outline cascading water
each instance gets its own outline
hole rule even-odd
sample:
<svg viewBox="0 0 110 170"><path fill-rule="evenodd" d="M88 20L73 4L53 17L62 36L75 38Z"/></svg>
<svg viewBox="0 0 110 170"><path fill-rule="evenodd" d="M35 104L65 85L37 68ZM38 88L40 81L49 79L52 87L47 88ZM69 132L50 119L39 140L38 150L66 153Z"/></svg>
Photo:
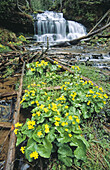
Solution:
<svg viewBox="0 0 110 170"><path fill-rule="evenodd" d="M63 13L58 13L50 11L46 11L46 12L39 14L34 15L35 24L35 28L34 29L35 32L34 39L35 37L38 42L46 42L48 36L49 42L53 42L64 41L75 39L80 37L86 35L86 30L84 26L74 21L66 21L63 17Z"/></svg>

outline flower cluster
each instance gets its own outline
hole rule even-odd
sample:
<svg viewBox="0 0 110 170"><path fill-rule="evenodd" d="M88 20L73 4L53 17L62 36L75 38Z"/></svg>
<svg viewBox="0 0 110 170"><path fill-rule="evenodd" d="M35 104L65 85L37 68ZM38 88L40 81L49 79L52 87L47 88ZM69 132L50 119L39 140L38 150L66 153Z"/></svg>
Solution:
<svg viewBox="0 0 110 170"><path fill-rule="evenodd" d="M89 118L92 114L100 112L101 108L103 108L106 103L106 99L109 97L104 93L101 87L94 86L92 81L84 81L79 75L80 70L78 66L72 66L72 70L76 72L75 76L74 76L66 71L61 75L53 73L53 70L55 71L61 68L55 60L53 67L50 63L48 63L43 60L40 62L32 63L28 65L29 71L32 73L39 73L40 80L38 85L36 82L29 84L21 101L21 103L24 108L28 107L32 107L31 111L32 115L31 119L27 119L27 120L23 127L22 124L18 123L16 125L15 133L17 136L19 145L23 140L27 139L27 146L21 148L21 152L25 154L26 158L30 161L38 158L38 153L42 157L49 158L53 149L56 153L58 151L59 157L60 157L62 153L59 154L59 149L55 150L57 148L61 148L63 145L66 153L66 146L71 150L71 146L75 146L81 149L81 151L85 153L85 148L86 146L82 148L82 146L86 145L86 141L82 135L81 136L82 131L80 126L82 117L84 119ZM57 84L61 80L60 90L56 92L52 88L49 92L45 86L49 87L48 84L54 80ZM82 159L82 158L79 154L76 148L76 154L75 152L77 158ZM50 73L45 69L53 69ZM41 77L45 77L44 81ZM66 156L65 159L68 158L68 156Z"/></svg>

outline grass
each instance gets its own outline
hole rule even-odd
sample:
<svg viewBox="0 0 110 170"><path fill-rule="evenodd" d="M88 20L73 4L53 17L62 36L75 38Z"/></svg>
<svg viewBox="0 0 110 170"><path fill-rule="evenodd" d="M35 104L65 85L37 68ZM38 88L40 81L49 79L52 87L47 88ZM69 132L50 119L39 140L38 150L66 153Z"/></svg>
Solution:
<svg viewBox="0 0 110 170"><path fill-rule="evenodd" d="M103 88L106 92L110 92L110 87L109 78L110 74L108 70L101 70L97 68L89 66L86 66L80 65L80 67L82 75L90 79L94 82L100 86L104 87Z"/></svg>

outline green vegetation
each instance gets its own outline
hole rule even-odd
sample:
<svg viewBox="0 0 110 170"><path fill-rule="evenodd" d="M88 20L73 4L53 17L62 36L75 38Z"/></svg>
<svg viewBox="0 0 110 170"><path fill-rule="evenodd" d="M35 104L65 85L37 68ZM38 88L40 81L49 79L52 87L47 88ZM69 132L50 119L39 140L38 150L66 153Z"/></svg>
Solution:
<svg viewBox="0 0 110 170"><path fill-rule="evenodd" d="M109 71L105 70L99 71L101 70L97 68L97 69L90 66L86 66L80 65L81 72L83 76L87 77L100 86L103 87L104 90L106 91L110 91L109 76Z"/></svg>
<svg viewBox="0 0 110 170"><path fill-rule="evenodd" d="M55 158L51 155L57 155L54 157L65 164L64 168L65 167L72 167L74 163L76 166L80 166L80 165L88 167L86 155L86 150L89 146L87 141L85 140L84 136L86 132L86 128L85 119L95 117L96 114L100 116L100 112L106 103L108 96L104 92L102 88L97 86L93 86L93 83L90 81L83 81L80 75L80 70L78 66L72 66L70 70L74 70L74 76L67 71L63 71L61 75L62 67L55 61L55 65L51 65L51 64L42 60L40 63L38 62L27 64L28 71L27 71L25 80L31 80L27 82L26 87L25 93L21 101L23 108L31 108L32 117L27 119L25 124L19 123L15 125L16 129L14 131L17 137L17 146L22 143L21 147L21 151L31 163L34 159L38 159L38 163L41 158ZM48 91L46 87L50 87L58 85L59 83L60 89L57 93L54 89ZM86 133L90 140L94 138L94 135ZM92 161L88 163L92 165ZM57 166L62 167L62 164ZM84 132L82 130L84 126Z"/></svg>

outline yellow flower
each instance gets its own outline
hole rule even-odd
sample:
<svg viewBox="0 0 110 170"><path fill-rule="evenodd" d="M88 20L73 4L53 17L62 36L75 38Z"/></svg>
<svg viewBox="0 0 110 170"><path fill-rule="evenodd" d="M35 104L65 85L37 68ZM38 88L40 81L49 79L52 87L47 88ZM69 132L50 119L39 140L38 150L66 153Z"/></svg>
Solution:
<svg viewBox="0 0 110 170"><path fill-rule="evenodd" d="M67 89L65 86L64 90L66 91Z"/></svg>
<svg viewBox="0 0 110 170"><path fill-rule="evenodd" d="M62 68L60 67L62 66L58 65L59 68Z"/></svg>
<svg viewBox="0 0 110 170"><path fill-rule="evenodd" d="M59 117L55 117L55 120L60 121L60 118Z"/></svg>
<svg viewBox="0 0 110 170"><path fill-rule="evenodd" d="M32 115L33 117L36 116L36 113L33 113Z"/></svg>
<svg viewBox="0 0 110 170"><path fill-rule="evenodd" d="M88 100L87 105L90 105L90 101L89 102Z"/></svg>
<svg viewBox="0 0 110 170"><path fill-rule="evenodd" d="M14 132L16 135L18 131L18 129L15 129Z"/></svg>
<svg viewBox="0 0 110 170"><path fill-rule="evenodd" d="M103 101L104 104L106 104L106 101Z"/></svg>
<svg viewBox="0 0 110 170"><path fill-rule="evenodd" d="M60 115L60 113L57 109L57 114Z"/></svg>
<svg viewBox="0 0 110 170"><path fill-rule="evenodd" d="M94 95L93 98L96 98L96 95Z"/></svg>
<svg viewBox="0 0 110 170"><path fill-rule="evenodd" d="M35 69L31 68L31 71L35 71Z"/></svg>
<svg viewBox="0 0 110 170"><path fill-rule="evenodd" d="M15 125L15 127L21 127L23 125L20 123L18 121Z"/></svg>
<svg viewBox="0 0 110 170"><path fill-rule="evenodd" d="M40 84L37 84L37 86L40 86Z"/></svg>
<svg viewBox="0 0 110 170"><path fill-rule="evenodd" d="M65 116L68 116L69 114L70 113L66 113Z"/></svg>
<svg viewBox="0 0 110 170"><path fill-rule="evenodd" d="M61 122L63 123L60 125L65 126L65 122Z"/></svg>
<svg viewBox="0 0 110 170"><path fill-rule="evenodd" d="M81 130L80 126L77 127Z"/></svg>
<svg viewBox="0 0 110 170"><path fill-rule="evenodd" d="M46 95L47 95L46 91L45 94Z"/></svg>
<svg viewBox="0 0 110 170"><path fill-rule="evenodd" d="M101 88L100 86L99 90L103 92L102 86Z"/></svg>
<svg viewBox="0 0 110 170"><path fill-rule="evenodd" d="M107 94L102 95L106 98L108 98Z"/></svg>
<svg viewBox="0 0 110 170"><path fill-rule="evenodd" d="M43 135L41 131L40 130L37 134L37 136L41 137L39 136Z"/></svg>
<svg viewBox="0 0 110 170"><path fill-rule="evenodd" d="M50 100L50 97L48 97L47 100Z"/></svg>
<svg viewBox="0 0 110 170"><path fill-rule="evenodd" d="M68 131L67 127L65 130L66 131Z"/></svg>
<svg viewBox="0 0 110 170"><path fill-rule="evenodd" d="M47 124L45 124L45 128L48 128L50 126Z"/></svg>
<svg viewBox="0 0 110 170"><path fill-rule="evenodd" d="M72 138L72 134L68 134L70 138L71 136Z"/></svg>
<svg viewBox="0 0 110 170"><path fill-rule="evenodd" d="M40 109L43 109L44 105L42 104L41 103Z"/></svg>
<svg viewBox="0 0 110 170"><path fill-rule="evenodd" d="M73 69L76 67L72 66L70 67Z"/></svg>
<svg viewBox="0 0 110 170"><path fill-rule="evenodd" d="M28 128L29 129L33 129L35 124L35 121L29 121L27 122Z"/></svg>
<svg viewBox="0 0 110 170"><path fill-rule="evenodd" d="M28 85L28 88L30 88L30 85Z"/></svg>
<svg viewBox="0 0 110 170"><path fill-rule="evenodd" d="M89 97L88 93L86 96L87 97Z"/></svg>
<svg viewBox="0 0 110 170"><path fill-rule="evenodd" d="M38 115L39 117L41 113L39 111L35 113Z"/></svg>
<svg viewBox="0 0 110 170"><path fill-rule="evenodd" d="M66 125L68 125L67 121L65 124Z"/></svg>
<svg viewBox="0 0 110 170"><path fill-rule="evenodd" d="M43 85L48 84L43 82L42 82Z"/></svg>
<svg viewBox="0 0 110 170"><path fill-rule="evenodd" d="M76 115L72 116L77 119L78 117L79 116L74 116Z"/></svg>
<svg viewBox="0 0 110 170"><path fill-rule="evenodd" d="M36 102L35 100L36 104L40 103L36 100Z"/></svg>
<svg viewBox="0 0 110 170"><path fill-rule="evenodd" d="M72 123L73 124L75 124L74 120Z"/></svg>
<svg viewBox="0 0 110 170"><path fill-rule="evenodd" d="M32 101L31 104L34 104L35 102L36 101Z"/></svg>
<svg viewBox="0 0 110 170"><path fill-rule="evenodd" d="M25 151L25 147L21 147L20 151L24 154Z"/></svg>
<svg viewBox="0 0 110 170"><path fill-rule="evenodd" d="M79 66L76 66L77 69L80 70Z"/></svg>
<svg viewBox="0 0 110 170"><path fill-rule="evenodd" d="M80 121L80 119L77 118L76 121L78 124Z"/></svg>
<svg viewBox="0 0 110 170"><path fill-rule="evenodd" d="M28 124L28 129L34 129L34 126L30 124L29 126Z"/></svg>
<svg viewBox="0 0 110 170"><path fill-rule="evenodd" d="M35 93L32 93L32 96L35 96Z"/></svg>
<svg viewBox="0 0 110 170"><path fill-rule="evenodd" d="M56 61L54 61L54 64L58 64L58 62Z"/></svg>
<svg viewBox="0 0 110 170"><path fill-rule="evenodd" d="M59 122L56 121L54 124L56 125L54 126L59 126Z"/></svg>
<svg viewBox="0 0 110 170"><path fill-rule="evenodd" d="M72 116L69 116L69 120L72 120Z"/></svg>
<svg viewBox="0 0 110 170"><path fill-rule="evenodd" d="M49 128L46 128L45 131L47 134L49 132Z"/></svg>
<svg viewBox="0 0 110 170"><path fill-rule="evenodd" d="M65 109L68 109L68 106L65 106Z"/></svg>
<svg viewBox="0 0 110 170"><path fill-rule="evenodd" d="M32 120L31 123L33 125L35 125L35 121Z"/></svg>
<svg viewBox="0 0 110 170"><path fill-rule="evenodd" d="M47 114L48 110L47 107L46 109L45 107L44 110Z"/></svg>
<svg viewBox="0 0 110 170"><path fill-rule="evenodd" d="M89 91L90 93L94 93L95 92L90 89Z"/></svg>
<svg viewBox="0 0 110 170"><path fill-rule="evenodd" d="M51 107L49 103L48 107L50 110Z"/></svg>
<svg viewBox="0 0 110 170"><path fill-rule="evenodd" d="M35 152L33 152L30 154L30 158L38 159L38 154L35 150Z"/></svg>
<svg viewBox="0 0 110 170"><path fill-rule="evenodd" d="M27 90L25 90L25 93L29 91Z"/></svg>

